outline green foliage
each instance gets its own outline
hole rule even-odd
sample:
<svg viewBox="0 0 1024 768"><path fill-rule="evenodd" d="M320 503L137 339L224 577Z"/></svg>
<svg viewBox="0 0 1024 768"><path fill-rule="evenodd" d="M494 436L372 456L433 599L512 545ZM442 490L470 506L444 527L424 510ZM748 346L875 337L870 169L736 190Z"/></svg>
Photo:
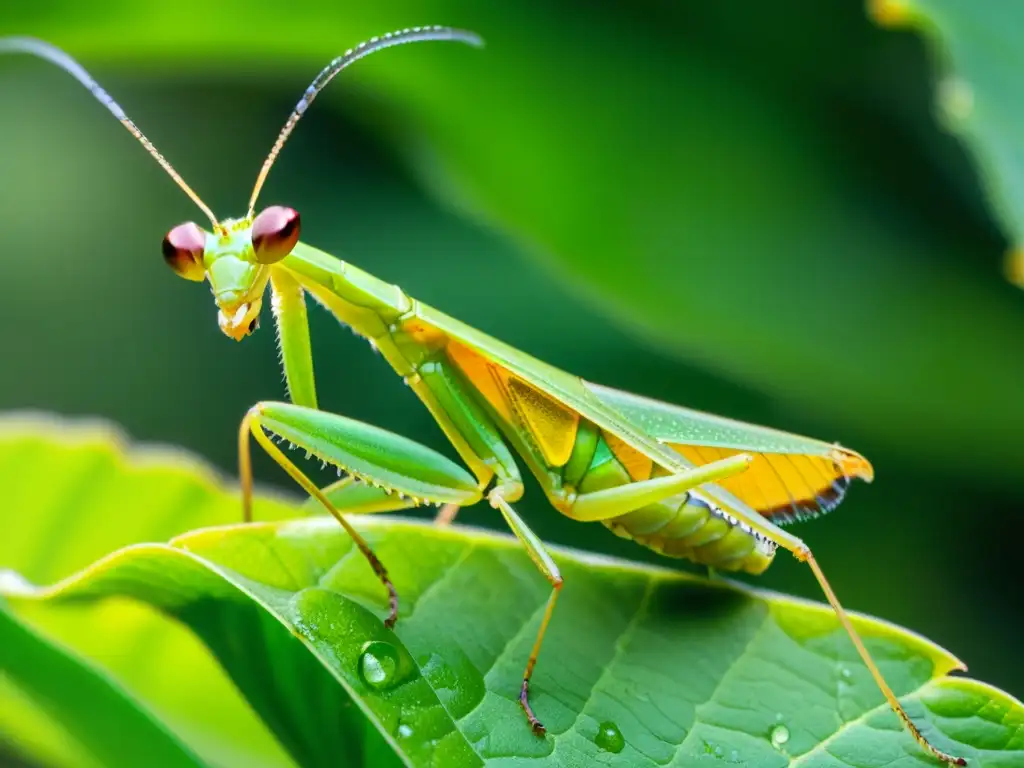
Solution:
<svg viewBox="0 0 1024 768"><path fill-rule="evenodd" d="M285 758L250 741L262 728L244 708L243 697L299 765L513 765L544 757L547 765L692 765L709 764L850 766L924 763L884 701L828 608L779 595L565 550L555 552L567 584L534 681L534 704L551 731L543 741L531 735L517 705L518 685L548 587L512 538L465 528L448 529L387 517L363 518L358 526L389 568L403 602L395 634L382 627L387 595L336 522L323 518L201 528L159 544L177 528L232 519L239 503L188 458L150 450L124 453L107 431L93 427L13 421L0 432L0 486L10 522L0 546L0 562L54 586L36 587L7 571L0 585L25 620L102 664L204 758L230 765L287 765ZM978 766L1008 766L1024 757L1024 706L1006 694L974 681L946 675L959 663L947 652L914 634L874 619L855 620L889 680L929 735ZM33 754L41 704L53 696L19 673L0 687L0 735ZM139 601L193 630L224 668L218 672L174 640L175 623L154 617L143 634L122 623L118 610ZM154 727L118 693L106 692L125 707L102 714L142 739ZM80 733L93 715L88 705L43 712ZM20 642L34 653L54 652L49 642L21 627ZM63 479L42 492L37 475L44 465L56 465ZM256 513L278 517L296 508L263 498ZM66 754L45 754L52 766L85 764L69 745ZM49 669L73 686L73 676L97 675L73 660L65 671ZM0 642L0 670L18 660L17 647ZM75 525L86 535L56 540L52 532ZM162 687L151 683L161 670L170 676Z"/></svg>
<svg viewBox="0 0 1024 768"><path fill-rule="evenodd" d="M1017 563L1024 528L1021 298L998 275L1007 235L1017 244L1015 4L906 0L912 31L885 30L870 22L863 0L748 2L526 0L510 5L452 0L380 3L252 0L237 8L197 1L56 0L5 7L0 33L33 34L65 46L88 66L219 214L240 214L259 161L303 87L328 58L369 35L415 23L454 23L481 31L489 45L483 52L442 45L387 52L344 73L303 120L270 178L264 199L300 209L306 240L398 284L413 295L567 370L615 387L850 444L875 462L877 483L854 491L836 515L802 528L847 605L918 628L964 657L976 675L1021 695L1024 677L1019 644L1024 618ZM254 401L282 394L272 334L265 329L238 347L219 336L208 293L170 277L158 253L162 234L197 211L72 79L41 61L0 59L0 168L5 260L0 289L0 406L102 414L142 437L183 444L233 473L237 422ZM192 633L136 600L78 606L18 603L18 615L108 670L203 758L218 765L288 766L294 763ZM20 471L31 471L32 487L16 500L0 488L0 563L46 585L134 541L165 541L188 528L235 521L234 507L217 503L184 519L174 499L161 511L141 493L152 477L108 499L76 500L76 514L33 524L17 511L62 502L46 490L74 480L51 441L40 441L38 456L26 444ZM445 449L444 441L420 404L364 346L314 308L313 341L322 405ZM0 675L0 729L17 715L17 732L47 764L71 764L78 747L58 724ZM530 484L519 510L544 540L651 561L647 551L556 515ZM783 590L818 595L804 567L783 558L762 581ZM78 472L103 476L121 466L101 440L92 442L101 461ZM185 499L210 485L175 472ZM117 521L92 524L104 507L133 509ZM469 510L465 520L496 527L496 516ZM939 43L940 59L927 55L919 30ZM264 463L256 477L288 482ZM968 140L970 159L945 128ZM183 686L181 669L203 687Z"/></svg>
<svg viewBox="0 0 1024 768"><path fill-rule="evenodd" d="M60 758L62 762L79 762L98 767L122 764L156 764L173 768L204 765L197 758L103 675L73 654L45 639L16 618L0 602L0 670L7 679L5 683L21 691L32 703L26 701L22 704L29 712L28 728L19 732L18 741L33 739L33 704L43 710L65 729L63 734L50 734L36 742L41 751L61 749L63 737L76 746Z"/></svg>
<svg viewBox="0 0 1024 768"><path fill-rule="evenodd" d="M216 488L211 473L178 451L152 448L134 451L129 467L122 453L119 437L101 425L8 417L0 423L0 461L5 479L0 491L4 535L0 539L0 566L39 583L51 583L71 574L116 549L142 541L164 541L190 527L238 521L236 497ZM287 768L295 765L235 691L230 680L192 633L138 602L113 600L87 607L66 606L55 612L45 606L17 605L17 616L105 670L207 760L218 765L244 765L259 768ZM0 675L0 741L10 741L53 766L90 765L80 746L69 740L49 715L6 675ZM262 519L280 517L292 508L264 497L255 510ZM2 582L11 589L10 572Z"/></svg>
<svg viewBox="0 0 1024 768"><path fill-rule="evenodd" d="M1008 74L1018 71L1018 46L1014 32L1024 23L1024 7L1019 4L967 3L950 0L875 0L871 4L876 20L885 25L896 27L909 26L927 34L935 44L942 71L936 89L938 114L945 126L967 141L982 172L980 176L990 194L992 206L1005 230L1019 247L1024 240L1024 149L1019 128L1024 118L1024 82Z"/></svg>

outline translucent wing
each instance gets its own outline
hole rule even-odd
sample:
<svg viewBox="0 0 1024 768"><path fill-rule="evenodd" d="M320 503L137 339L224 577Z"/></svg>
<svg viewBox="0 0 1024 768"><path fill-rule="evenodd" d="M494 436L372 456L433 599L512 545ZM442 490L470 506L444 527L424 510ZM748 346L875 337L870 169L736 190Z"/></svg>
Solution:
<svg viewBox="0 0 1024 768"><path fill-rule="evenodd" d="M448 337L448 354L492 406L526 428L550 465L557 466L567 458L579 417L588 419L616 438L608 443L635 480L649 477L655 465L678 471L741 452L755 453L754 467L741 475L705 489L727 508L739 502L777 523L821 515L838 505L854 477L870 481L874 476L870 463L856 452L826 442L672 405L591 383L549 365L421 303L415 311L426 332Z"/></svg>

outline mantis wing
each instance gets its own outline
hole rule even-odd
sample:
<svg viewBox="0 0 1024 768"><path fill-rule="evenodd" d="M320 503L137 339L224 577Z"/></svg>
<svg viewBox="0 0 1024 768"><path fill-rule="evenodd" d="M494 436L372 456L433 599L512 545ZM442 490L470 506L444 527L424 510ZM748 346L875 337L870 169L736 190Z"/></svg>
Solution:
<svg viewBox="0 0 1024 768"><path fill-rule="evenodd" d="M873 469L868 461L858 453L827 442L761 426L750 424L588 383L588 387L605 403L617 409L632 422L694 463L703 464L743 452L755 454L755 460L749 471L721 482L726 489L773 522L780 523L819 515L832 510L841 502L853 478L859 477L869 482L873 479Z"/></svg>
<svg viewBox="0 0 1024 768"><path fill-rule="evenodd" d="M523 425L553 467L563 465L571 452L581 416L603 429L613 451L635 479L650 478L654 465L678 472L741 452L754 453L756 463L742 475L702 489L726 508L750 508L777 523L828 512L840 502L853 476L870 481L873 475L871 466L861 455L828 443L668 404L590 383L539 360L421 303L414 310L422 333L446 336L449 356L489 403L512 423Z"/></svg>

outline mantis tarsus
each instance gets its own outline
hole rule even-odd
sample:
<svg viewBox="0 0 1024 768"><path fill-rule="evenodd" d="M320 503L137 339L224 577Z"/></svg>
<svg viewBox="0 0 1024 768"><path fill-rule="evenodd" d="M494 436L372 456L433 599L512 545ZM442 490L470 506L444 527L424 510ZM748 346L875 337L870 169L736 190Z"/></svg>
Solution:
<svg viewBox="0 0 1024 768"><path fill-rule="evenodd" d="M915 726L880 673L808 547L778 524L827 512L841 501L853 477L871 481L873 468L861 455L833 444L702 413L589 383L533 358L409 297L399 288L299 241L300 216L292 209L274 205L255 215L255 204L269 172L294 127L320 91L347 65L382 48L416 41L449 40L481 46L475 33L435 26L408 29L369 40L330 62L303 94L261 168L244 217L219 220L95 80L62 50L32 38L0 38L0 52L28 53L47 59L73 75L133 134L211 221L209 232L190 222L174 227L163 240L163 256L177 274L192 281L209 281L217 306L220 329L237 341L255 331L268 283L291 403L258 402L240 424L239 449L245 518L251 519L250 435L345 528L388 590L390 610L384 624L395 626L399 598L383 564L342 513L391 511L423 503L445 505L448 520L457 508L485 500L502 515L552 589L523 678L519 701L534 732L545 732L529 703L529 682L563 582L557 565L512 505L524 493L513 450L537 478L554 508L575 520L601 522L611 530L667 556L687 558L726 571L764 572L780 545L810 567L840 621L889 704L921 747L947 764L966 765L966 761L939 750ZM307 294L372 344L425 404L470 471L431 449L380 428L318 410L305 300ZM286 440L346 473L338 482L321 490L275 444L270 435Z"/></svg>

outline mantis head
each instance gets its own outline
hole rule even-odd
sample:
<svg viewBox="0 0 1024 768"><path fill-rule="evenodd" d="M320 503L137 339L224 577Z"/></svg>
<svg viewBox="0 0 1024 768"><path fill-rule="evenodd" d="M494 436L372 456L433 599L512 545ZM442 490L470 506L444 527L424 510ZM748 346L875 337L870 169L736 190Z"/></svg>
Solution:
<svg viewBox="0 0 1024 768"><path fill-rule="evenodd" d="M223 333L239 341L256 329L263 296L270 274L270 266L286 258L298 242L300 222L298 213L290 208L272 206L255 215L256 201L269 172L291 132L320 91L343 69L357 60L383 48L423 41L455 41L478 47L484 44L473 32L440 26L410 28L372 38L332 60L316 77L296 105L264 162L251 195L246 217L220 221L121 108L84 68L66 53L44 41L25 37L0 38L0 52L23 52L41 57L62 68L86 87L142 145L209 219L213 231L205 231L192 221L173 228L163 240L163 252L166 262L179 276L198 282L208 279L218 308L219 324Z"/></svg>
<svg viewBox="0 0 1024 768"><path fill-rule="evenodd" d="M208 279L217 305L219 326L227 336L240 341L258 328L262 299L270 274L269 267L287 257L298 242L301 219L294 209L273 205L254 216L256 201L270 170L295 126L318 94L340 71L355 61L377 50L406 43L436 40L453 40L476 46L482 45L480 38L473 33L445 27L414 27L374 38L357 46L331 61L314 79L290 115L262 166L250 198L248 212L243 219L220 221L123 114L118 116L179 185L209 218L213 226L213 232L204 231L194 223L184 223L171 230L162 242L165 261L180 276L193 281Z"/></svg>
<svg viewBox="0 0 1024 768"><path fill-rule="evenodd" d="M298 242L300 230L300 216L294 209L281 206L270 206L254 217L218 222L212 232L207 232L191 221L175 226L165 237L162 244L164 259L174 272L185 279L198 282L208 279L218 310L218 323L225 335L240 341L258 328L262 299L270 273L269 266L287 257Z"/></svg>

